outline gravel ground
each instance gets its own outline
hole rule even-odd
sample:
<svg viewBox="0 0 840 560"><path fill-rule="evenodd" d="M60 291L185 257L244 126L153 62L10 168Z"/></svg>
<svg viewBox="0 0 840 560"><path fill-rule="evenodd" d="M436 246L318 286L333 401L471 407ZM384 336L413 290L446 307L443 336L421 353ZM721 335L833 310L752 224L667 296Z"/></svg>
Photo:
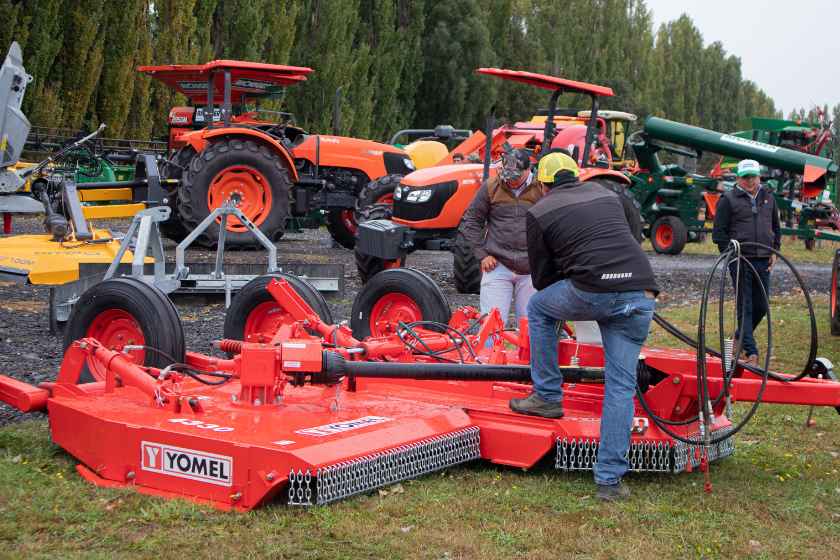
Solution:
<svg viewBox="0 0 840 560"><path fill-rule="evenodd" d="M0 283L0 372L30 383L37 383L54 377L62 359L62 336L49 333L48 314L48 289L11 283ZM335 320L347 320L355 297L360 288L352 252L334 246L325 229L287 234L278 244L278 259L282 262L319 262L343 264L345 273L344 293L327 298ZM648 254L662 290L659 300L659 309L698 301L708 272L715 260L713 256L683 255L675 257ZM184 323L188 349L208 352L210 341L221 338L224 314L223 298L180 297L175 301ZM456 293L452 277L452 256L447 253L421 251L411 255L407 264L428 274L442 287L452 308L463 305L478 305L478 296ZM823 293L828 292L830 281L830 266L809 264L797 267L812 291ZM788 270L777 270L773 276L773 289L775 293L792 291L796 281ZM265 257L263 251L239 251L226 254L230 262L261 262ZM14 232L40 232L40 222L35 219L17 219ZM212 262L215 253L208 251L190 250L187 262ZM0 405L0 425L22 417L4 405ZM128 222L108 223L112 229L125 230ZM173 243L166 247L174 256Z"/></svg>

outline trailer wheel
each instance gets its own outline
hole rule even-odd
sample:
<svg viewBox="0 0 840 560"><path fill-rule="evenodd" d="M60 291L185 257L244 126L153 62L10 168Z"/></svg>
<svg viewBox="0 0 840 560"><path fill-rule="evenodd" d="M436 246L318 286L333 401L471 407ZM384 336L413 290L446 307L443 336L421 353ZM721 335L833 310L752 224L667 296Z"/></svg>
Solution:
<svg viewBox="0 0 840 560"><path fill-rule="evenodd" d="M269 341L280 327L294 322L291 316L280 307L267 289L268 284L274 279L285 279L295 291L317 314L325 323L332 324L333 320L329 307L320 292L309 283L300 277L283 273L272 273L257 277L249 282L237 293L225 315L223 335L228 339L243 340L247 342Z"/></svg>
<svg viewBox="0 0 840 560"><path fill-rule="evenodd" d="M832 265L830 296L830 331L832 335L840 335L840 296L840 285L837 284L840 283L840 249L836 250Z"/></svg>
<svg viewBox="0 0 840 560"><path fill-rule="evenodd" d="M632 235L640 244L644 239L641 215L641 205L625 185L610 179L603 178L592 181L617 194L622 204Z"/></svg>
<svg viewBox="0 0 840 560"><path fill-rule="evenodd" d="M351 313L351 327L354 337L361 339L370 336L382 336L393 333L399 321L407 323L421 320L448 323L451 313L447 299L434 281L424 273L412 269L400 268L401 269L386 270L374 276L361 290L354 301Z"/></svg>
<svg viewBox="0 0 840 560"><path fill-rule="evenodd" d="M664 254L676 255L682 252L687 241L688 235L687 229L684 223L676 216L662 216L655 221L651 229L651 242L654 249L657 253Z"/></svg>
<svg viewBox="0 0 840 560"><path fill-rule="evenodd" d="M472 294L478 294L480 289L482 274L479 261L474 252L472 247L467 241L460 231L456 236L452 246L453 260L453 274L456 288L459 293Z"/></svg>
<svg viewBox="0 0 840 560"><path fill-rule="evenodd" d="M106 280L85 291L75 306L65 331L64 346L65 351L75 341L82 338L94 338L110 349L120 351L125 345L145 346L156 350L133 350L129 352L137 364L162 368L174 362L183 362L185 355L185 341L183 327L177 310L169 298L157 288L134 278L125 277ZM100 365L89 360L84 367L79 382L104 380L106 371Z"/></svg>
<svg viewBox="0 0 840 560"><path fill-rule="evenodd" d="M266 146L253 141L239 138L229 138L208 144L206 148L193 158L178 190L178 210L180 218L188 230L192 230L215 209L231 198L240 210L271 240L279 240L284 232L285 222L289 214L289 193L291 185L287 171L278 155ZM227 233L226 242L230 247L255 246L258 242L250 232L234 218L230 217L226 224ZM211 247L217 244L221 223L214 223L196 241L202 245Z"/></svg>

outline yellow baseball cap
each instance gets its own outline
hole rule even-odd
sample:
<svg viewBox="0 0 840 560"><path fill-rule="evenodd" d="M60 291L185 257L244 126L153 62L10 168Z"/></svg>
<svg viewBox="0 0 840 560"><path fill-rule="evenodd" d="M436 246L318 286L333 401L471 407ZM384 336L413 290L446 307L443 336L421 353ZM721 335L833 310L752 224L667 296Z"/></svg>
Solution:
<svg viewBox="0 0 840 560"><path fill-rule="evenodd" d="M577 178L580 172L577 164L573 158L566 154L561 152L555 152L548 154L540 159L538 166L538 174L537 178L540 182L547 183L553 183L557 173L561 171L566 171L570 172Z"/></svg>

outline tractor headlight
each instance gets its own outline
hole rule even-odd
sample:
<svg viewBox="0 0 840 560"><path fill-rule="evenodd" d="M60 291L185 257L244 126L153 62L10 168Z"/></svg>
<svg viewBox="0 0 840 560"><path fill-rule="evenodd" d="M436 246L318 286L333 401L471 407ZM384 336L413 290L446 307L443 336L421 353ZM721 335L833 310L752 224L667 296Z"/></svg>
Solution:
<svg viewBox="0 0 840 560"><path fill-rule="evenodd" d="M394 200L400 200L402 195L402 190L401 186L397 186L395 189L393 194Z"/></svg>
<svg viewBox="0 0 840 560"><path fill-rule="evenodd" d="M432 195L432 189L407 190L404 201L412 203L425 203L430 199Z"/></svg>
<svg viewBox="0 0 840 560"><path fill-rule="evenodd" d="M412 170L412 171L416 169L416 168L413 162L410 158L403 158L403 162L404 162L406 168Z"/></svg>

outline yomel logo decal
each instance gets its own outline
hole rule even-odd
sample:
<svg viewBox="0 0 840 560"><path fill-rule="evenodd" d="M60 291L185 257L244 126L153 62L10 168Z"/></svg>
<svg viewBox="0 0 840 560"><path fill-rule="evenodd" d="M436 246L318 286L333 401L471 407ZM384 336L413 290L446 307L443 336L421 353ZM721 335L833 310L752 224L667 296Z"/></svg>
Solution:
<svg viewBox="0 0 840 560"><path fill-rule="evenodd" d="M142 441L141 446L141 466L142 470L224 486L232 487L233 461L231 457L171 446L164 444Z"/></svg>

